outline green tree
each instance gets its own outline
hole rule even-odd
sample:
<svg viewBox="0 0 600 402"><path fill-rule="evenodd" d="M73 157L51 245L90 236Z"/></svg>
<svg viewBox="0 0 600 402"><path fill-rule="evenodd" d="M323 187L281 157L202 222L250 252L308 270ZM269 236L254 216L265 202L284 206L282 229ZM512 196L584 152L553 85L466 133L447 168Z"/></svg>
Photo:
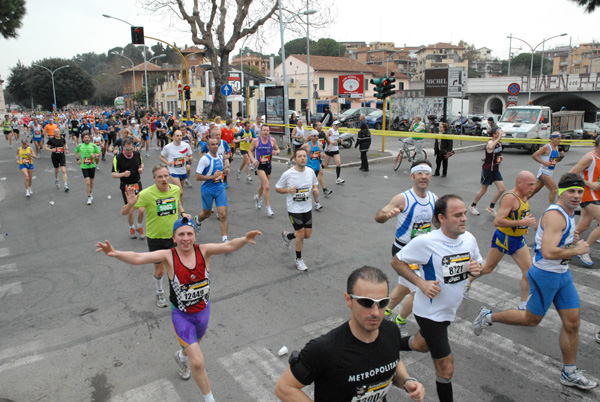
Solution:
<svg viewBox="0 0 600 402"><path fill-rule="evenodd" d="M287 56L294 54L298 54L305 55L307 54L307 44L306 37L300 38L289 41L285 44L285 51ZM310 39L310 44L311 54L315 54L314 52L316 48L316 42Z"/></svg>
<svg viewBox="0 0 600 402"><path fill-rule="evenodd" d="M28 68L19 61L15 67L10 68L10 74L7 80L7 84L6 91L11 94L11 99L16 103L23 105L29 104L30 100L30 92L26 85L28 72Z"/></svg>
<svg viewBox="0 0 600 402"><path fill-rule="evenodd" d="M585 7L585 11L588 13L593 13L596 9L596 8L600 7L600 0L570 0L578 4L583 7Z"/></svg>
<svg viewBox="0 0 600 402"><path fill-rule="evenodd" d="M26 15L25 0L0 0L0 34L6 39L19 37L17 31L22 25L22 18Z"/></svg>
<svg viewBox="0 0 600 402"><path fill-rule="evenodd" d="M531 68L531 53L522 53L512 58L510 63L511 67L511 76L529 76ZM533 59L533 75L539 75L542 57L541 53L535 53ZM543 68L543 74L552 74L553 61L551 59L545 58ZM502 63L502 75L508 75L508 61L504 60Z"/></svg>
<svg viewBox="0 0 600 402"><path fill-rule="evenodd" d="M57 102L57 107L61 108L70 103L90 99L94 94L94 86L91 76L80 66L65 59L52 58L38 61L32 64L39 64L53 71L62 66L67 65L71 67L54 72L54 80ZM47 70L32 65L29 69L26 79L26 87L29 93L33 96L35 104L41 104L46 109L51 110L54 102L51 74Z"/></svg>
<svg viewBox="0 0 600 402"><path fill-rule="evenodd" d="M258 66L252 65L244 65L243 68L244 71L246 71L262 76L264 76L263 72L262 72Z"/></svg>
<svg viewBox="0 0 600 402"><path fill-rule="evenodd" d="M328 38L322 38L317 40L313 48L313 44L311 42L310 48L311 54L325 56L344 57L346 52L346 47L340 44L336 41L332 39Z"/></svg>

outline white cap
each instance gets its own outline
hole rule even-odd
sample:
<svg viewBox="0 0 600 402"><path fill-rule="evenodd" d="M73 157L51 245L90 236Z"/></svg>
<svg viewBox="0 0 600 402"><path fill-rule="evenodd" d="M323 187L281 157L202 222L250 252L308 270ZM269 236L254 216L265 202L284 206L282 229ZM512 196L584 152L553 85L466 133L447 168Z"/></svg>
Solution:
<svg viewBox="0 0 600 402"><path fill-rule="evenodd" d="M340 121L339 120L335 120L332 124L333 125L340 125Z"/></svg>

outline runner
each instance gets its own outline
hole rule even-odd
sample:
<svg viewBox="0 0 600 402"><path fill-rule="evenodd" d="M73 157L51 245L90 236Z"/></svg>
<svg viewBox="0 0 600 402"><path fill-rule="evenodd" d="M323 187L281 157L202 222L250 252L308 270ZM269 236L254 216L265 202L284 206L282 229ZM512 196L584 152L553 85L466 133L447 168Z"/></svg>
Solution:
<svg viewBox="0 0 600 402"><path fill-rule="evenodd" d="M165 116L160 116L160 120L157 120L155 123L157 146L156 150L158 151L162 150L167 143L167 139L166 134L168 130L167 122L166 124L165 120Z"/></svg>
<svg viewBox="0 0 600 402"><path fill-rule="evenodd" d="M325 157L323 163L323 168L327 168L329 165L330 159L333 158L336 164L336 184L344 184L345 180L341 179L340 175L341 173L341 158L339 152L339 134L338 130L340 122L337 120L333 122L332 127L328 130L326 134L327 138L327 146L325 152Z"/></svg>
<svg viewBox="0 0 600 402"><path fill-rule="evenodd" d="M106 142L101 133L95 126L92 130L91 141L94 144L101 150L101 153L106 151L105 150ZM104 158L101 160L105 160Z"/></svg>
<svg viewBox="0 0 600 402"><path fill-rule="evenodd" d="M40 123L39 124L39 119L36 118L31 124L30 127L32 137L32 141L35 147L37 155L41 152L43 145L43 129Z"/></svg>
<svg viewBox="0 0 600 402"><path fill-rule="evenodd" d="M242 162L237 172L237 178L239 181L239 177L243 168L246 167L247 181L249 182L253 181L250 175L250 168L251 164L248 152L250 148L252 140L256 138L256 134L253 129L250 128L250 122L246 121L244 124L244 128L241 132L240 140L236 140L239 144L240 152L243 158Z"/></svg>
<svg viewBox="0 0 600 402"><path fill-rule="evenodd" d="M164 250L174 247L173 238L173 225L177 219L178 212L184 217L191 220L191 216L186 214L180 201L180 189L169 182L170 176L168 166L161 164L153 166L152 173L155 184L141 191L137 195L133 187L126 190L127 203L121 210L121 215L130 215L134 209L144 208L146 215L146 238L149 251ZM157 306L163 308L168 306L164 294L162 279L164 275L164 266L162 262L154 262L154 280L156 291Z"/></svg>
<svg viewBox="0 0 600 402"><path fill-rule="evenodd" d="M554 204L558 190L552 176L554 172L557 163L561 161L565 156L564 151L559 151L559 145L561 140L561 136L560 132L553 132L550 137L550 143L547 144L538 149L532 156L533 159L540 164L540 165L537 175L537 181L533 192L530 198L534 196L538 192L545 186L549 189L549 203Z"/></svg>
<svg viewBox="0 0 600 402"><path fill-rule="evenodd" d="M34 166L32 162L33 158L39 158L36 154L27 143L27 139L21 139L21 147L18 148L16 154L16 162L19 166L19 170L21 171L24 177L24 182L26 190L26 197L29 198L33 193L32 188L31 190L32 184Z"/></svg>
<svg viewBox="0 0 600 402"><path fill-rule="evenodd" d="M600 137L596 137L595 142L594 150L584 155L582 159L568 172L580 174L584 180L585 186L582 200L581 201L581 218L575 229L580 236L589 228L593 219L600 223ZM587 243L591 245L600 238L600 226L596 226L590 233L587 239ZM592 266L594 263L588 252L577 256L587 266Z"/></svg>
<svg viewBox="0 0 600 402"><path fill-rule="evenodd" d="M251 127L257 135L258 137L262 131L262 116L257 116L255 122Z"/></svg>
<svg viewBox="0 0 600 402"><path fill-rule="evenodd" d="M521 295L520 302L517 307L520 310L525 310L529 291L527 273L531 264L531 257L525 236L529 229L536 224L536 219L531 215L528 202L534 189L536 183L534 175L528 171L522 171L517 175L515 188L504 194L500 200L500 206L494 221L496 228L491 243L491 247L480 275L490 274L505 255L510 255L522 271L521 285ZM463 298L468 299L470 289L475 277L469 277L465 284Z"/></svg>
<svg viewBox="0 0 600 402"><path fill-rule="evenodd" d="M218 153L220 142L217 138L213 137L208 140L208 152L203 155L198 164L195 177L197 181L204 181L201 187L201 191L202 205L203 209L202 213L195 217L195 222L199 230L201 222L210 217L212 212L213 202L216 204L220 228L223 242L228 241L228 230L227 211L228 207L227 194L224 187L223 181L224 175L229 172L229 160Z"/></svg>
<svg viewBox="0 0 600 402"><path fill-rule="evenodd" d="M281 194L286 194L287 211L295 232L291 233L284 230L282 234L284 245L288 247L293 239L295 239L295 265L298 270L303 271L308 269L302 257L302 251L304 239L310 238L312 234L312 205L311 194L318 198L318 183L317 176L313 170L307 166L308 155L306 149L299 149L294 152L295 166L285 171L275 186L277 192Z"/></svg>
<svg viewBox="0 0 600 402"><path fill-rule="evenodd" d="M449 343L448 328L450 324L456 317L456 312L462 301L463 281L470 275L479 275L482 260L475 237L465 229L467 218L467 210L460 196L450 194L442 197L435 202L434 221L440 224L440 229L417 237L409 242L392 260L392 266L400 274L418 287L414 302L414 315L420 329L416 335L402 338L402 350L411 350L425 353L430 352L436 371L436 386L438 398L441 402L453 402L453 392L451 380L454 371L453 356ZM409 264L417 264L422 266L424 278L414 273Z"/></svg>
<svg viewBox="0 0 600 402"><path fill-rule="evenodd" d="M302 118L298 118L296 125L293 130L291 134L291 136L293 140L294 151L295 151L301 148L304 143L304 137L305 131L303 126L303 122Z"/></svg>
<svg viewBox="0 0 600 402"><path fill-rule="evenodd" d="M61 136L60 129L56 130L53 137L49 138L45 146L45 150L51 152L51 160L54 168L55 182L56 188L60 188L58 177L59 169L62 173L62 177L64 188L64 192L69 192L69 189L67 181L66 162L66 156L69 152L66 139L65 137Z"/></svg>
<svg viewBox="0 0 600 402"><path fill-rule="evenodd" d="M210 303L209 299L210 285L209 274L210 258L214 255L230 253L238 250L247 244L255 244L256 236L262 234L258 231L250 231L244 236L223 244L208 244L200 245L194 244L196 238L195 227L191 220L183 218L176 221L172 227L173 239L178 244L173 248L146 253L126 252L115 250L109 242L96 244L97 250L131 265L140 265L152 263L166 265L169 282L172 321L176 336L181 346L175 353L175 360L178 366L180 378L186 380L193 376L204 397L204 402L215 402L209 381L202 352L199 345L207 329L210 313Z"/></svg>
<svg viewBox="0 0 600 402"><path fill-rule="evenodd" d="M193 152L189 144L182 141L182 133L180 130L176 130L173 135L173 142L166 145L161 152L159 156L160 161L164 163L168 166L172 181L176 185L180 188L180 194L183 198L183 181L188 178L186 171L186 162L193 160Z"/></svg>
<svg viewBox="0 0 600 402"><path fill-rule="evenodd" d="M308 135L308 141L302 147L307 153L307 167L310 167L315 173L318 181L320 176L321 163L322 145L317 141L318 136L318 132L316 130L312 130ZM318 200L319 191L313 194L315 205L315 209L320 211L323 207Z"/></svg>
<svg viewBox="0 0 600 402"><path fill-rule="evenodd" d="M228 159L228 167L230 161L229 157L231 153L231 149L229 145L226 141L221 138L222 131L218 128L211 125L212 128L210 132L210 136L201 146L200 154L203 155L209 153L208 142L209 138L213 138L217 139L218 143L218 149L217 153L224 159L222 160ZM227 182L227 174L224 174L223 181L223 187L226 189L230 188Z"/></svg>
<svg viewBox="0 0 600 402"><path fill-rule="evenodd" d="M71 137L71 139L76 147L78 145L79 133L79 128L80 122L77 117L77 116L74 112L69 122L69 130Z"/></svg>
<svg viewBox="0 0 600 402"><path fill-rule="evenodd" d="M96 128L96 132L103 138L101 150L102 148L102 158L101 156L102 161L105 161L105 157L107 146L109 140L108 135L109 131L109 127L105 122L103 118L100 118L98 122L95 127Z"/></svg>
<svg viewBox="0 0 600 402"><path fill-rule="evenodd" d="M137 194L144 189L141 182L141 176L144 166L140 153L134 150L133 142L130 138L126 138L123 142L123 152L114 157L112 166L111 177L120 179L120 188L124 203L127 204L127 198L126 193L130 188L133 189L135 194ZM127 214L127 218L129 225L129 234L131 239L136 239L138 232L141 240L145 240L145 235L142 226L145 213L144 207L138 209L138 215L137 224L134 224L134 208Z"/></svg>
<svg viewBox="0 0 600 402"><path fill-rule="evenodd" d="M20 119L15 116L14 116L12 120L11 126L12 130L12 134L16 142L18 143L20 134L20 126L22 125L22 121L20 121Z"/></svg>
<svg viewBox="0 0 600 402"><path fill-rule="evenodd" d="M493 197L489 207L485 209L494 216L497 216L494 208L497 201L504 192L505 188L504 182L499 170L500 163L503 161L501 140L504 132L497 128L491 130L492 138L488 141L486 145L484 162L482 166L481 181L481 188L475 196L474 200L469 207L471 214L475 216L481 215L477 209L476 204L487 191L489 185L495 183L497 190Z"/></svg>
<svg viewBox="0 0 600 402"><path fill-rule="evenodd" d="M586 184L578 174L568 173L561 177L558 185L559 191L558 203L550 205L538 223L535 239L534 258L527 275L530 287L526 310L510 310L494 313L483 306L473 323L473 331L476 336L480 336L484 328L496 323L502 323L510 325L537 326L545 316L551 304L554 304L562 323L559 339L559 344L562 354L563 364L560 380L561 385L583 389L595 388L598 384L585 377L583 373L576 365L580 320L580 300L569 269L569 261L573 256L589 253L589 245L585 240L580 240L575 226L574 213L582 198Z"/></svg>
<svg viewBox="0 0 600 402"><path fill-rule="evenodd" d="M252 163L256 168L256 173L259 178L261 183L259 187L258 192L254 197L257 209L261 209L262 197L264 197L266 208L266 213L271 218L274 214L269 203L269 194L270 186L269 182L272 168L272 156L278 155L280 151L275 139L270 136L270 129L268 125L263 125L259 137L252 140L249 152L250 159Z"/></svg>
<svg viewBox="0 0 600 402"><path fill-rule="evenodd" d="M383 321L381 312L389 301L387 276L380 270L374 267L364 266L352 272L348 278L345 299L346 304L350 310L350 320L322 336L312 340L299 352L294 351L289 360L289 364L275 386L275 394L283 402L312 401L301 389L314 382L314 402L368 402L385 402L392 385L405 390L412 401L423 401L426 389L415 378L410 377L406 368L400 357L401 343L400 335L391 323Z"/></svg>
<svg viewBox="0 0 600 402"><path fill-rule="evenodd" d="M76 159L81 168L86 185L87 201L87 205L92 205L94 197L93 196L93 186L96 170L96 163L98 162L101 155L101 150L97 145L90 142L91 139L88 130L81 133L83 142L77 145L75 151Z"/></svg>
<svg viewBox="0 0 600 402"><path fill-rule="evenodd" d="M396 218L396 227L395 238L392 248L392 255L394 256L413 239L418 236L431 232L434 209L437 196L427 189L432 176L432 167L431 162L424 160L413 162L411 169L411 178L414 184L411 189L397 195L383 208L376 213L375 222L384 223L391 219ZM413 303L417 286L399 274L398 284L392 292L389 305L385 312L386 319L390 319L393 309L409 294L408 298L404 303L400 312L394 319L395 323L403 330L406 320L412 311ZM410 265L417 275L421 275L418 265Z"/></svg>
<svg viewBox="0 0 600 402"><path fill-rule="evenodd" d="M9 147L12 148L12 131L10 115L6 114L2 123L2 127L5 138L9 143Z"/></svg>
<svg viewBox="0 0 600 402"><path fill-rule="evenodd" d="M329 140L326 134L322 132L322 123L318 121L314 123L314 127L317 132L317 138L322 150L325 150L329 145ZM324 169L319 169L319 181L323 190L323 195L327 198L333 191L326 188L324 180ZM322 162L320 162L320 163L322 167ZM320 157L322 158L322 153Z"/></svg>

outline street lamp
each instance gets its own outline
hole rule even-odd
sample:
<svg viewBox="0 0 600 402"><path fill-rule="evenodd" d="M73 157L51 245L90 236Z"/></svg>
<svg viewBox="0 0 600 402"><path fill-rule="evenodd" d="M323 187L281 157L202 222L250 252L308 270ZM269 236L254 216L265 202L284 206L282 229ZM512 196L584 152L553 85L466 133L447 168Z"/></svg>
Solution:
<svg viewBox="0 0 600 402"><path fill-rule="evenodd" d="M533 62L533 58L535 50L541 45L542 45L547 41L554 38L565 36L568 34L564 33L562 34L556 35L549 38L545 39L534 47L532 47L529 43L522 39L512 36L507 36L510 40L515 39L520 41L524 43L529 47L531 51L531 55L530 72L528 84L528 105L531 100L531 86L532 82ZM543 53L542 56L543 59Z"/></svg>
<svg viewBox="0 0 600 402"><path fill-rule="evenodd" d="M145 90L146 104L146 108L148 111L149 107L149 103L148 86L147 63L146 58L147 60L147 49L145 44L143 45L144 49L143 55L144 59L144 80L146 83ZM120 21L127 24L131 26L133 26L133 24L119 18L111 16L106 14L102 14L103 17Z"/></svg>
<svg viewBox="0 0 600 402"><path fill-rule="evenodd" d="M54 74L57 71L64 68L69 68L70 66L71 65L66 65L58 68L54 70L51 70L44 66L36 64L31 64L34 66L40 67L50 72L51 74L53 91L54 105L55 108L58 109L58 105L57 105L55 89Z"/></svg>
<svg viewBox="0 0 600 402"><path fill-rule="evenodd" d="M294 14L287 19L284 24L283 20L282 7L281 0L278 0L279 13L280 31L281 43L282 63L283 73L284 95L284 114L283 118L284 136L284 144L289 148L290 143L289 132L289 128L286 121L288 113L288 95L286 65L286 60L284 44L284 31L288 23L295 17L299 15L311 15L316 13L317 11L312 9L308 9L304 11Z"/></svg>
<svg viewBox="0 0 600 402"><path fill-rule="evenodd" d="M135 65L132 59L122 54L115 51L113 51L109 53L111 54L119 56L120 56L129 60L132 66L133 84L133 93L132 108L133 106L133 101L135 100L135 96L137 93L136 89L135 76ZM121 66L122 68L126 68L127 67Z"/></svg>

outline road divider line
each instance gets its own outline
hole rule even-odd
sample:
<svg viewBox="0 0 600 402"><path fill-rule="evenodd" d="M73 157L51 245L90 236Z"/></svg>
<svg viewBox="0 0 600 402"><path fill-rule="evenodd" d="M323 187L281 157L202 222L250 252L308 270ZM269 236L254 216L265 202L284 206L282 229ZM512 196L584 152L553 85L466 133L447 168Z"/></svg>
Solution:
<svg viewBox="0 0 600 402"><path fill-rule="evenodd" d="M22 287L21 282L13 282L13 283L2 285L0 285L0 300L4 298L6 296L10 294L16 295L17 294L21 294L22 292Z"/></svg>

